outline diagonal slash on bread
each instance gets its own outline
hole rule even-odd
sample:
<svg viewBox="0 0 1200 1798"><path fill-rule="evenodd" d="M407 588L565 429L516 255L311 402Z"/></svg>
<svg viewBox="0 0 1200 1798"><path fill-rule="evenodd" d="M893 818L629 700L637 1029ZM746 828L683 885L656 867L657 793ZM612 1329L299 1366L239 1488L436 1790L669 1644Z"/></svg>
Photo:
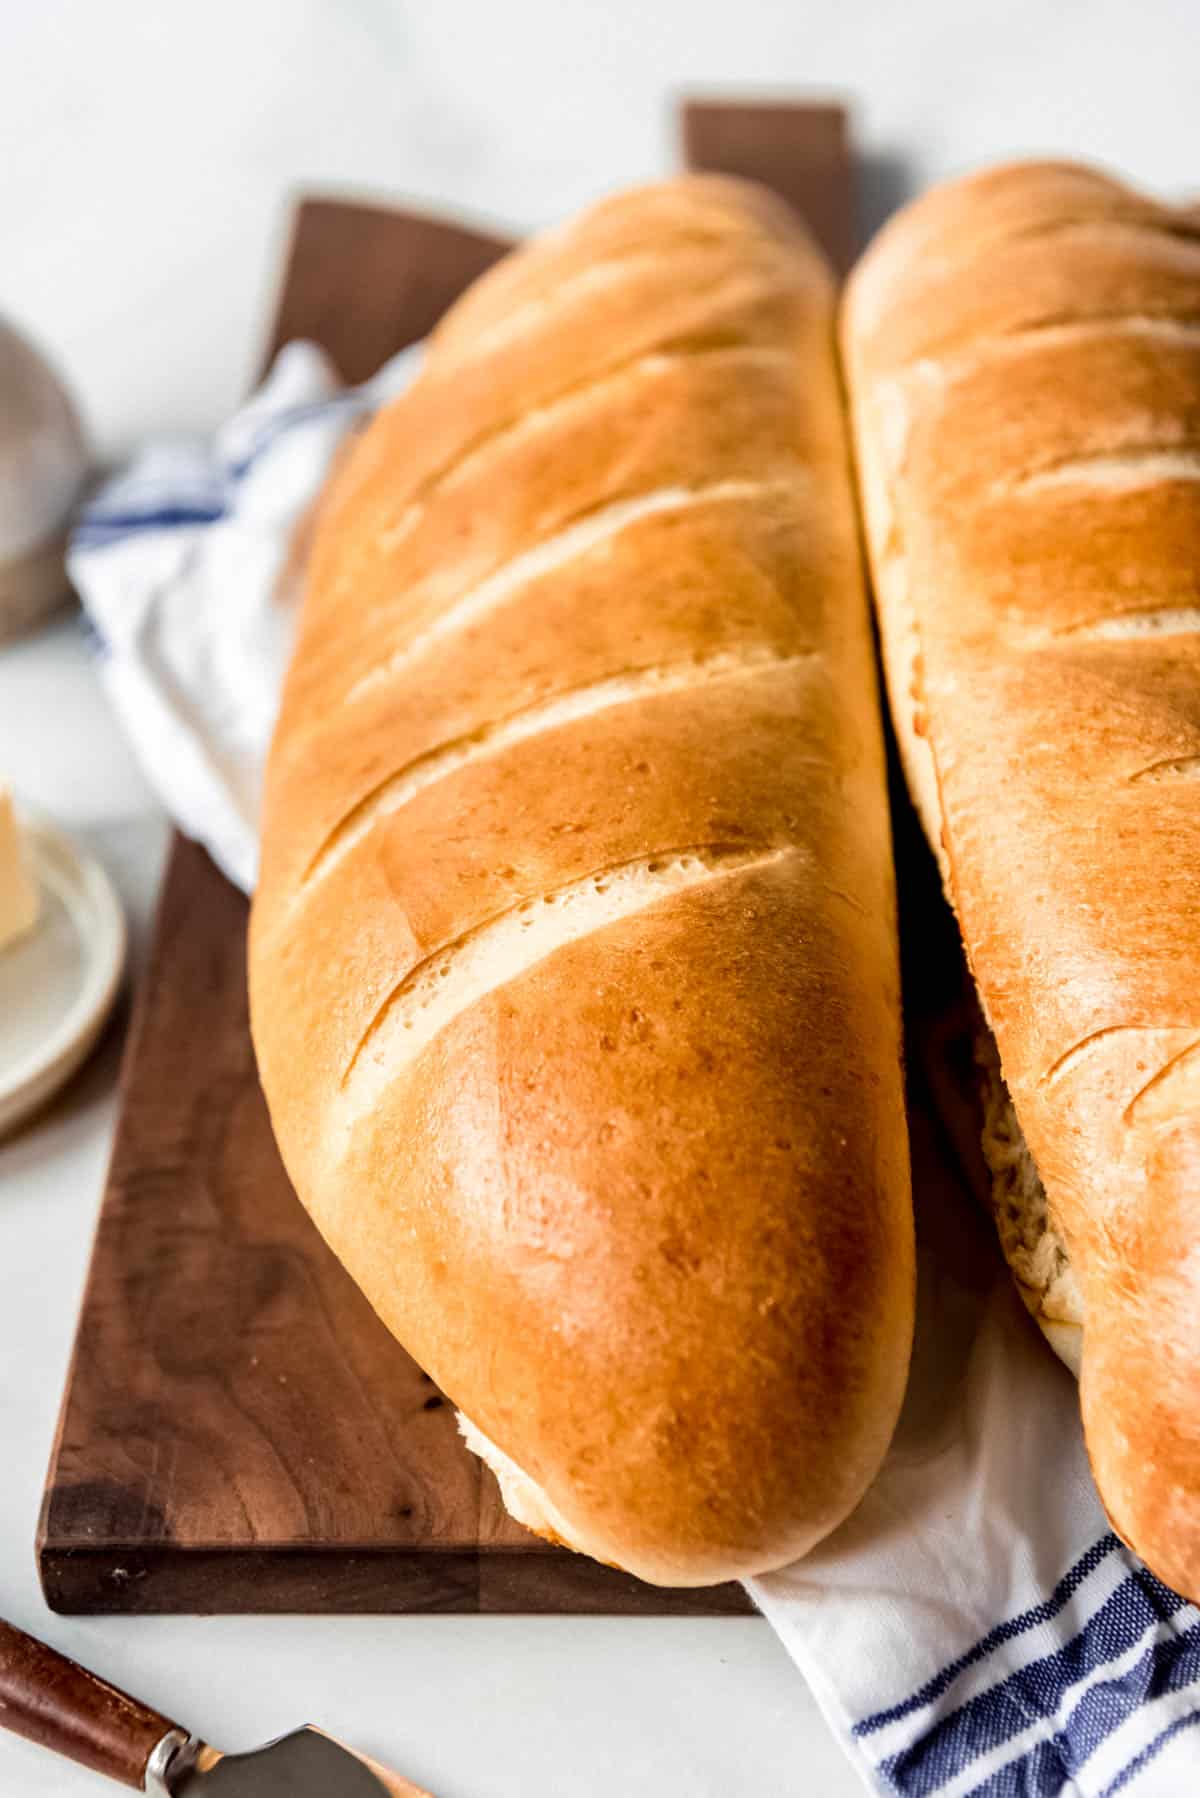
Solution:
<svg viewBox="0 0 1200 1798"><path fill-rule="evenodd" d="M834 339L832 277L795 218L763 189L702 176L618 196L496 266L438 327L415 385L371 423L323 505L299 635L269 766L250 955L252 1029L273 1125L297 1193L380 1315L451 1400L514 1515L541 1533L658 1583L695 1587L793 1561L856 1505L887 1448L905 1385L913 1316L913 1240L901 1074L897 946L881 723Z"/></svg>
<svg viewBox="0 0 1200 1798"><path fill-rule="evenodd" d="M1085 1431L1099 1490L1115 1526L1165 1581L1200 1597L1200 656L1200 228L1194 213L1158 204L1093 169L1048 162L998 167L931 192L887 226L852 278L843 320L857 454L893 717L909 782L958 920L1000 1066L986 1052L988 1150L999 1234L1027 1303L1079 1376Z"/></svg>

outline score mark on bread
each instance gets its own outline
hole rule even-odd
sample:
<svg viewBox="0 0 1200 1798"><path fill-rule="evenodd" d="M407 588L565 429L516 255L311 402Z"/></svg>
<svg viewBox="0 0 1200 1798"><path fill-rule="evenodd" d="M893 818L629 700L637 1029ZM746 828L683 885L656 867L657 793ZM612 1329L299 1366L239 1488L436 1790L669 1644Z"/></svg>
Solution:
<svg viewBox="0 0 1200 1798"><path fill-rule="evenodd" d="M884 1454L902 1399L912 1329L914 1262L900 1059L898 975L882 737L833 334L833 278L791 214L764 190L703 176L623 195L496 267L437 328L417 382L371 423L324 512L268 777L250 949L252 1025L273 1125L294 1187L369 1301L465 1418L515 1513L575 1547L656 1582L693 1587L784 1565L831 1531L857 1503Z"/></svg>
<svg viewBox="0 0 1200 1798"><path fill-rule="evenodd" d="M704 487L663 489L619 500L570 520L562 530L522 551L434 617L426 628L395 652L386 662L357 681L344 701L349 705L397 676L442 640L479 621L526 586L596 549L624 530L648 517L681 511L710 502L755 497L770 491L770 484L757 481L724 481Z"/></svg>
<svg viewBox="0 0 1200 1798"><path fill-rule="evenodd" d="M1113 1525L1169 1584L1200 1597L1200 1318L1194 1248L1200 1226L1197 988L1200 981L1200 813L1192 802L1200 764L1200 236L1195 216L1145 198L1098 172L1048 162L992 168L929 193L888 224L850 280L844 337L885 659L908 776L942 867L1017 1113L993 1100L988 1131L1001 1239L1025 1298L1048 1332L1073 1325L1088 1451ZM917 656L924 671L922 755L905 736L911 705L903 674Z"/></svg>
<svg viewBox="0 0 1200 1798"><path fill-rule="evenodd" d="M381 1084L389 1083L456 1016L501 983L512 981L560 948L640 912L688 888L766 867L799 851L789 846L758 848L714 843L694 845L603 869L560 888L522 901L423 959L388 997L358 1044L341 1081L352 1114L370 1104Z"/></svg>
<svg viewBox="0 0 1200 1798"><path fill-rule="evenodd" d="M740 649L697 654L678 663L631 669L558 694L432 749L397 771L364 798L332 832L314 858L297 893L297 902L358 845L382 817L393 815L420 792L463 767L537 735L592 716L611 707L636 703L651 696L691 691L708 683L750 678L764 670L794 668L805 657L785 655L768 644L748 645Z"/></svg>

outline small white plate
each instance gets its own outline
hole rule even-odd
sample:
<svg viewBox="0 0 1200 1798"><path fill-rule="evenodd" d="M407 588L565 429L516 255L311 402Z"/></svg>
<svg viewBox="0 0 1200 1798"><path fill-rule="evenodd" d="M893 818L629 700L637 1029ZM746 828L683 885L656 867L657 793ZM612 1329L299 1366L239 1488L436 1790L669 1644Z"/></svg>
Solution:
<svg viewBox="0 0 1200 1798"><path fill-rule="evenodd" d="M119 900L106 871L45 819L23 811L19 816L42 902L34 929L0 951L0 1135L47 1101L82 1063L97 1040L115 999L126 957L126 927Z"/></svg>

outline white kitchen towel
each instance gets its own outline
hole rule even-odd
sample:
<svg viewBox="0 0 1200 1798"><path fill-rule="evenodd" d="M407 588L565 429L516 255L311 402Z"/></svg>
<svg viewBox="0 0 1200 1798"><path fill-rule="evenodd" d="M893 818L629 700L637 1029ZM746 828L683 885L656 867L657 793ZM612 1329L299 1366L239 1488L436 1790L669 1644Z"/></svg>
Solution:
<svg viewBox="0 0 1200 1798"><path fill-rule="evenodd" d="M227 876L247 892L254 886L262 773L291 642L298 590L297 539L338 446L380 402L409 383L420 360L419 346L399 354L367 386L346 390L325 355L313 344L295 343L282 350L259 392L211 439L179 438L151 445L95 495L76 524L67 566L97 635L104 683L148 778L183 831L204 843Z"/></svg>
<svg viewBox="0 0 1200 1798"><path fill-rule="evenodd" d="M752 1583L752 1594L807 1678L869 1789L906 1798L1116 1798L1181 1798L1200 1793L1200 1613L1161 1586L1109 1532L1086 1468L1075 1389L1024 1314L927 1104L914 1107L914 1159L921 1269L917 1347L903 1419L882 1473L855 1515L806 1561ZM283 351L260 393L212 440L155 445L97 494L78 525L69 565L101 647L103 679L151 781L182 828L205 843L226 873L247 891L254 883L261 770L291 636L309 511L338 445L372 408L411 379L420 352L405 352L367 387L345 392L319 350L299 343Z"/></svg>
<svg viewBox="0 0 1200 1798"><path fill-rule="evenodd" d="M1049 1351L1016 1296L987 1224L938 1134L930 1100L910 1107L919 1239L918 1329L913 1369L902 1419L883 1470L856 1513L806 1560L751 1584L753 1594L805 1674L823 1711L874 1791L912 1798L1045 1798L1062 1793L1072 1798L1181 1798L1200 1793L1200 1613L1162 1585L1110 1532L1088 1473L1075 1382Z"/></svg>

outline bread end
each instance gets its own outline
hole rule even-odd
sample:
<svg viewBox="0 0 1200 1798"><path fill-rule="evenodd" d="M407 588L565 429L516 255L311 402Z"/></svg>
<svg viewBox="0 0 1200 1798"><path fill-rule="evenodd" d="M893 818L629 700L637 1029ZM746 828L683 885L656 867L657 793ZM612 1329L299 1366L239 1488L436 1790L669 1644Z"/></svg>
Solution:
<svg viewBox="0 0 1200 1798"><path fill-rule="evenodd" d="M514 1520L540 1538L557 1546L575 1549L580 1546L570 1538L569 1527L538 1485L507 1455L501 1450L463 1412L457 1411L456 1418L459 1430L468 1448L486 1465L496 1478L505 1508Z"/></svg>

